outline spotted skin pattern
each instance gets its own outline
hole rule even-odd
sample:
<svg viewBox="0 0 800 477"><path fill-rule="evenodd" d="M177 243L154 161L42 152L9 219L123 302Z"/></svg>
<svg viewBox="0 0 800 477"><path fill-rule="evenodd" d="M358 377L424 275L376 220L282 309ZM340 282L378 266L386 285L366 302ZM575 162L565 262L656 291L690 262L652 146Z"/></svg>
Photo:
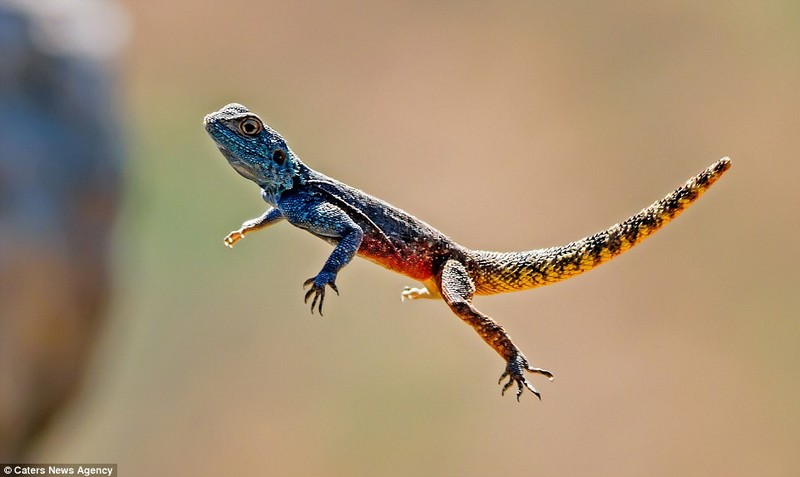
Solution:
<svg viewBox="0 0 800 477"><path fill-rule="evenodd" d="M330 243L334 249L318 274L305 281L305 302L311 301L311 312L322 313L327 287L339 294L335 282L338 272L357 255L423 283L421 288L406 287L401 294L402 299L442 298L452 312L472 327L507 363L499 382L507 378L502 388L503 393L514 386L518 401L526 388L540 398L539 393L526 378L526 373L540 374L552 380L552 372L532 366L501 325L477 309L472 303L474 295L486 295L528 289L557 282L595 268L636 245L681 213L714 183L731 166L728 158L720 159L670 194L630 218L603 231L563 246L520 252L473 251L458 244L434 228L410 214L364 192L337 181L306 166L288 146L283 138L243 105L232 103L205 117L204 124L207 131L235 171L260 186L262 197L271 207L260 217L247 221L225 238L225 245L231 247L248 234L284 220Z"/></svg>

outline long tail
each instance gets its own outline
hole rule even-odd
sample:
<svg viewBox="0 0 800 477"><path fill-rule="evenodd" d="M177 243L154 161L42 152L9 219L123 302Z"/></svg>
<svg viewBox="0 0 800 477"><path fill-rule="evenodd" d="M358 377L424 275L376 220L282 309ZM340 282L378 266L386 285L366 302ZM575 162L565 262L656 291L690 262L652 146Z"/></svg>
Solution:
<svg viewBox="0 0 800 477"><path fill-rule="evenodd" d="M474 251L472 257L476 266L472 269L477 294L491 294L528 289L557 282L588 271L628 250L665 225L682 212L707 190L731 165L729 158L724 157L668 195L630 218L603 231L563 246L522 252L506 252Z"/></svg>

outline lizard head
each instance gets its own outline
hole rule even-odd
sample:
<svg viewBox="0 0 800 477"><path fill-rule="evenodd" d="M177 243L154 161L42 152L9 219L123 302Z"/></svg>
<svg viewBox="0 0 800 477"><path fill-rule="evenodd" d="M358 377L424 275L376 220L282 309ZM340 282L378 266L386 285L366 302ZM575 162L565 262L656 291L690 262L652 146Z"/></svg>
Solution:
<svg viewBox="0 0 800 477"><path fill-rule="evenodd" d="M291 187L299 165L299 160L289 148L281 135L267 125L256 115L240 104L233 103L225 106L218 111L205 116L204 121L205 128L231 166L242 176L254 182L267 191L273 194L279 194Z"/></svg>

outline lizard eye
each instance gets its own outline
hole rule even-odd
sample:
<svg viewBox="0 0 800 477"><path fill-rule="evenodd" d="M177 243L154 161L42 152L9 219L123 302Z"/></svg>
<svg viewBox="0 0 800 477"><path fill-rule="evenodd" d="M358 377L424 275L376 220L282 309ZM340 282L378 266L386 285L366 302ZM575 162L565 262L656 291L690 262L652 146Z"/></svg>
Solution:
<svg viewBox="0 0 800 477"><path fill-rule="evenodd" d="M239 131L243 134L247 136L254 136L261 132L263 128L262 123L257 119L252 117L248 117L239 123Z"/></svg>
<svg viewBox="0 0 800 477"><path fill-rule="evenodd" d="M272 157L273 161L275 162L279 165L283 165L286 159L286 154L282 149L278 149L273 152Z"/></svg>

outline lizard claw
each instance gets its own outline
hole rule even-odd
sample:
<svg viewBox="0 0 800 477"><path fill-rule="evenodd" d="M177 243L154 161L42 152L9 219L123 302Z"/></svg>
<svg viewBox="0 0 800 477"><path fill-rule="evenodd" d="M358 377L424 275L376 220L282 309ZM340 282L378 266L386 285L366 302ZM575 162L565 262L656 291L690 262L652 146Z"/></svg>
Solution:
<svg viewBox="0 0 800 477"><path fill-rule="evenodd" d="M325 286L328 285L338 296L339 293L338 289L334 282L336 275L325 272L322 272L315 277L312 277L306 280L303 284L304 289L310 285L311 287L306 293L304 299L304 303L308 303L309 298L313 295L313 298L311 304L311 313L314 314L315 306L319 312L320 316L323 316L323 306L325 295ZM317 307L318 300L319 302Z"/></svg>
<svg viewBox="0 0 800 477"><path fill-rule="evenodd" d="M508 377L508 381L502 387L501 395L504 395L507 390L515 384L517 385L516 396L518 402L525 388L529 390L541 400L541 395L536 389L524 376L524 371L545 375L551 382L554 378L553 374L546 370L530 366L527 362L526 358L519 354L509 359L505 370L498 381L498 385L502 382L504 378Z"/></svg>

